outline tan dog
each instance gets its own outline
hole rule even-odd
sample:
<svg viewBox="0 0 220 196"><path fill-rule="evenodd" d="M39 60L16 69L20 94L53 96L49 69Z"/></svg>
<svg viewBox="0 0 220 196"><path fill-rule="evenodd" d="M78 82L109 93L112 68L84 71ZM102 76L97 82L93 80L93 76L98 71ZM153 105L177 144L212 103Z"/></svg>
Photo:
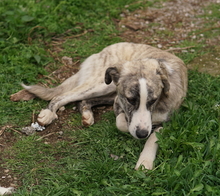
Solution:
<svg viewBox="0 0 220 196"><path fill-rule="evenodd" d="M22 85L26 90L45 100L51 100L47 109L41 111L38 117L38 122L42 125L47 125L57 118L56 111L62 106L71 102L82 101L80 109L82 114L83 124L90 125L94 123L93 113L91 107L101 104L114 104L114 110L116 117L116 124L118 129L122 131L129 132L136 138L141 139L149 137L136 165L136 169L142 165L147 169L152 169L154 160L156 155L157 148L155 131L159 131L161 124L169 120L170 115L174 110L178 109L183 100L186 95L187 87L187 70L182 61L177 57L165 51L144 44L124 43L119 43L107 47L99 53L91 55L81 65L79 72L74 75L55 88L49 89L35 85L31 86ZM152 126L157 127L152 134Z"/></svg>

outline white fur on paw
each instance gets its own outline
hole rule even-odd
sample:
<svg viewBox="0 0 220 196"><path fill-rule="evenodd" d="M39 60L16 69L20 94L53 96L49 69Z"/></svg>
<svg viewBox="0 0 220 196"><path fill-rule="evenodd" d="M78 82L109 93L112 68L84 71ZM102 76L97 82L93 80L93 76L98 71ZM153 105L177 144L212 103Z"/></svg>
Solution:
<svg viewBox="0 0 220 196"><path fill-rule="evenodd" d="M57 114L48 109L43 109L45 110L41 110L40 115L39 113L38 118L37 120L39 124L43 126L46 125L50 124L53 120L58 118L58 116L56 115Z"/></svg>
<svg viewBox="0 0 220 196"><path fill-rule="evenodd" d="M83 126L89 126L94 124L94 119L93 112L90 110L83 110L82 113L82 122Z"/></svg>
<svg viewBox="0 0 220 196"><path fill-rule="evenodd" d="M12 187L7 188L1 187L0 188L0 195L8 195L13 193L15 189Z"/></svg>
<svg viewBox="0 0 220 196"><path fill-rule="evenodd" d="M116 125L119 130L123 132L128 132L128 127L127 122L125 118L125 114L124 113L120 113L116 118Z"/></svg>
<svg viewBox="0 0 220 196"><path fill-rule="evenodd" d="M153 161L142 160L140 161L139 159L135 167L136 171L137 170L142 166L146 169L148 170L152 170L154 168Z"/></svg>

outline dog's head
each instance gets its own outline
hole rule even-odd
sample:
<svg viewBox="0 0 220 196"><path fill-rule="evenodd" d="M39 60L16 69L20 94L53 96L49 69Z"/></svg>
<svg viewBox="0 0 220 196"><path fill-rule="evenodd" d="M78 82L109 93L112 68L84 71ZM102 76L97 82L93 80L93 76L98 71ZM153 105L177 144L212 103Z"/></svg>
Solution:
<svg viewBox="0 0 220 196"><path fill-rule="evenodd" d="M109 84L113 81L117 87L117 100L119 105L124 112L129 132L136 138L140 139L148 137L151 133L152 127L152 121L151 119L152 113L158 102L164 96L168 96L170 85L168 81L168 71L166 66L162 60L149 59L127 62L121 66L111 67L106 70L105 79L106 84Z"/></svg>

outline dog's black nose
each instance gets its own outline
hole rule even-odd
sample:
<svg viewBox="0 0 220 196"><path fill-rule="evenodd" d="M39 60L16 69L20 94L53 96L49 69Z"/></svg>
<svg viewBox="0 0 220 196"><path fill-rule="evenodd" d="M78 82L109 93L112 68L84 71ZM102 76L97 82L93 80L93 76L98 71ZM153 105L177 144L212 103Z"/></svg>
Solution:
<svg viewBox="0 0 220 196"><path fill-rule="evenodd" d="M143 129L137 129L136 132L136 136L141 139L143 139L147 137L148 135L148 131Z"/></svg>

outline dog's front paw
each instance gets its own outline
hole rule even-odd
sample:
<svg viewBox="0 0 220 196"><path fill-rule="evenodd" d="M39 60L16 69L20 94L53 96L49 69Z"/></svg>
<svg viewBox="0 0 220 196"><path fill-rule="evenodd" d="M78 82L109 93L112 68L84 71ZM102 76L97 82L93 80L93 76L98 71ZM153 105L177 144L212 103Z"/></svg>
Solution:
<svg viewBox="0 0 220 196"><path fill-rule="evenodd" d="M12 187L7 188L1 187L0 188L0 195L8 195L14 193L15 189Z"/></svg>
<svg viewBox="0 0 220 196"><path fill-rule="evenodd" d="M94 119L93 112L92 111L85 108L83 108L82 113L82 122L83 126L87 127L94 124Z"/></svg>
<svg viewBox="0 0 220 196"><path fill-rule="evenodd" d="M142 165L145 169L149 170L152 170L154 168L153 161L145 160L138 160L138 161L135 167L135 170L138 170Z"/></svg>
<svg viewBox="0 0 220 196"><path fill-rule="evenodd" d="M120 113L116 118L116 125L119 130L123 132L128 132L128 127L127 122L125 116L125 114L124 113Z"/></svg>
<svg viewBox="0 0 220 196"><path fill-rule="evenodd" d="M45 110L41 110L40 114L38 116L37 120L39 124L43 126L46 125L50 124L53 120L58 118L58 116L56 115L57 114L48 109L43 109Z"/></svg>

